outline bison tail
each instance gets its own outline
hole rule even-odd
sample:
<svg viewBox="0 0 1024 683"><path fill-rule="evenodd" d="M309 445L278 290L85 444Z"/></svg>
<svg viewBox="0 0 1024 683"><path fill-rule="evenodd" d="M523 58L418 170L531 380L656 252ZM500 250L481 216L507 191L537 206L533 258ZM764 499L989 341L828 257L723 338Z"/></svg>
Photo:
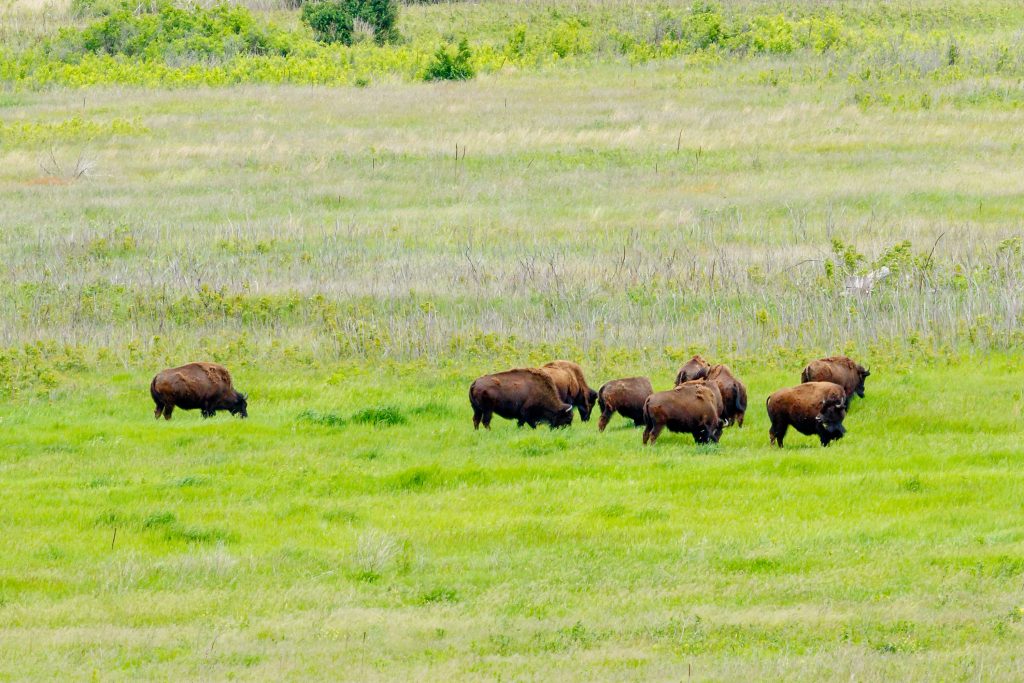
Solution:
<svg viewBox="0 0 1024 683"><path fill-rule="evenodd" d="M151 396L155 402L159 403L160 401L159 396L156 389L156 377L154 377L152 381L150 386Z"/></svg>
<svg viewBox="0 0 1024 683"><path fill-rule="evenodd" d="M746 411L747 405L747 401L746 392L741 387L737 387L734 393L735 395L735 399L734 404L736 411L742 413Z"/></svg>
<svg viewBox="0 0 1024 683"><path fill-rule="evenodd" d="M649 401L645 401L643 406L642 413L643 421L646 429L649 430L654 429L655 423L650 413L649 406Z"/></svg>
<svg viewBox="0 0 1024 683"><path fill-rule="evenodd" d="M803 370L801 374L801 382L804 383L810 382L811 380L810 366L806 366Z"/></svg>

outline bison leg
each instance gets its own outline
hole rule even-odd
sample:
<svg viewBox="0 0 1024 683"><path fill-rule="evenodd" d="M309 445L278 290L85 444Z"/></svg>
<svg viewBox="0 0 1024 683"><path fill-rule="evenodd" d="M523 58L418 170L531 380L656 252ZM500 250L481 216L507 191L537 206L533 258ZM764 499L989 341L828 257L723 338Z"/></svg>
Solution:
<svg viewBox="0 0 1024 683"><path fill-rule="evenodd" d="M166 420L170 420L174 409L174 403L168 403L163 406L163 416Z"/></svg>
<svg viewBox="0 0 1024 683"><path fill-rule="evenodd" d="M482 415L482 411L474 406L474 411L473 420L474 430L478 430L481 420Z"/></svg>
<svg viewBox="0 0 1024 683"><path fill-rule="evenodd" d="M779 448L783 448L783 441L788 428L788 424L784 422L779 424L773 422L769 431L770 443L773 445L777 444Z"/></svg>
<svg viewBox="0 0 1024 683"><path fill-rule="evenodd" d="M484 411L482 418L482 423L486 430L490 430L490 425L493 413L490 411Z"/></svg>
<svg viewBox="0 0 1024 683"><path fill-rule="evenodd" d="M164 404L157 402L154 415L156 420L160 418L164 409Z"/></svg>
<svg viewBox="0 0 1024 683"><path fill-rule="evenodd" d="M664 424L655 424L650 430L649 440L649 444L653 446L657 440L663 430L665 426Z"/></svg>
<svg viewBox="0 0 1024 683"><path fill-rule="evenodd" d="M598 426L599 432L603 432L607 426L613 414L612 410L606 409L602 411L599 419Z"/></svg>

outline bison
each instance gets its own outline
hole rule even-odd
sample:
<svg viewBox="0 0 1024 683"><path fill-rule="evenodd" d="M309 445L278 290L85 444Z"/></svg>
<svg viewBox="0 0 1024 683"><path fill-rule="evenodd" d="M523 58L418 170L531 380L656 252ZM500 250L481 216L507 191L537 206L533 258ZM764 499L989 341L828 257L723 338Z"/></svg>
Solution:
<svg viewBox="0 0 1024 683"><path fill-rule="evenodd" d="M742 428L747 402L747 393L745 385L734 376L728 366L720 364L712 367L707 371L706 379L717 386L722 396L724 407L723 417L729 425L734 423Z"/></svg>
<svg viewBox="0 0 1024 683"><path fill-rule="evenodd" d="M690 381L682 384L671 390L654 393L645 401L643 412L645 427L642 443L654 445L662 430L666 427L673 432L691 433L698 444L712 442L717 443L721 435L724 422L721 418L719 408L720 398L713 388L701 382Z"/></svg>
<svg viewBox="0 0 1024 683"><path fill-rule="evenodd" d="M804 368L801 374L801 382L831 382L843 387L846 397L846 405L848 409L854 393L864 399L865 392L864 385L865 378L870 375L870 371L846 356L833 356L813 361Z"/></svg>
<svg viewBox="0 0 1024 683"><path fill-rule="evenodd" d="M653 393L653 388L649 379L645 377L632 377L609 381L599 388L597 400L601 410L598 426L599 431L603 432L612 416L617 412L624 417L633 420L635 427L644 425L643 414L644 401Z"/></svg>
<svg viewBox="0 0 1024 683"><path fill-rule="evenodd" d="M184 410L200 409L203 418L212 417L219 411L226 410L243 418L247 418L247 397L234 389L229 371L221 365L205 362L195 362L174 368L163 370L154 377L151 383L151 395L156 405L155 416L158 420L162 415L166 420L170 420L175 406Z"/></svg>
<svg viewBox="0 0 1024 683"><path fill-rule="evenodd" d="M685 382L705 378L711 365L699 354L694 356L681 367L676 376L675 383L677 386Z"/></svg>
<svg viewBox="0 0 1024 683"><path fill-rule="evenodd" d="M473 421L474 429L478 429L481 422L489 431L492 415L496 414L504 418L516 420L520 428L524 423L535 429L539 422L547 422L551 428L569 426L573 420L572 405L561 400L557 386L549 375L537 369L523 368L510 370L480 377L471 384L469 392L470 402L474 412Z"/></svg>
<svg viewBox="0 0 1024 683"><path fill-rule="evenodd" d="M842 424L846 414L846 395L842 386L829 382L808 382L792 387L778 390L769 396L766 403L768 415L771 422L769 434L771 443L783 448L783 442L787 429L791 425L799 432L806 435L818 435L822 445L827 447L832 441L842 438L846 431Z"/></svg>
<svg viewBox="0 0 1024 683"><path fill-rule="evenodd" d="M587 384L580 366L572 361L562 360L557 360L546 363L539 369L549 375L554 382L563 401L572 405L578 409L581 421L588 422L598 396Z"/></svg>

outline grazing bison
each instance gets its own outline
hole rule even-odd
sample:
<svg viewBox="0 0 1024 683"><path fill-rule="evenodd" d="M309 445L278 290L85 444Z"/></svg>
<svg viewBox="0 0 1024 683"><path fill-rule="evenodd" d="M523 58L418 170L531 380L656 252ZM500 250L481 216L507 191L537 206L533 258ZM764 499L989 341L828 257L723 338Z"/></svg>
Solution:
<svg viewBox="0 0 1024 683"><path fill-rule="evenodd" d="M601 412L598 424L599 431L603 432L612 416L617 412L624 417L633 420L635 426L643 425L643 409L645 401L653 392L653 387L649 379L645 377L632 377L622 379L612 380L602 385L598 392L598 402Z"/></svg>
<svg viewBox="0 0 1024 683"><path fill-rule="evenodd" d="M711 365L699 354L694 356L681 367L676 376L675 383L677 386L685 382L705 378Z"/></svg>
<svg viewBox="0 0 1024 683"><path fill-rule="evenodd" d="M672 390L654 393L645 401L643 414L645 426L642 443L654 445L662 430L666 427L673 432L691 433L698 444L717 442L721 436L724 423L720 416L719 408L720 396L716 394L715 390L701 382L690 381L682 384Z"/></svg>
<svg viewBox="0 0 1024 683"><path fill-rule="evenodd" d="M597 399L597 392L593 391L587 384L580 366L572 361L556 360L545 364L539 369L549 375L554 382L563 401L570 404L578 409L581 421L588 422Z"/></svg>
<svg viewBox="0 0 1024 683"><path fill-rule="evenodd" d="M156 375L151 382L151 395L156 405L155 416L170 420L175 406L184 410L200 409L203 418L214 416L217 411L226 410L243 418L247 418L247 397L233 389L231 375L226 368L217 364L205 362L196 362L173 368L164 370Z"/></svg>
<svg viewBox="0 0 1024 683"><path fill-rule="evenodd" d="M504 418L516 420L520 428L524 423L535 429L538 422L546 422L552 428L570 425L573 419L572 406L561 399L557 387L549 375L537 369L526 368L510 370L480 377L470 385L469 396L474 413L473 419L474 429L478 429L481 421L486 429L490 429L491 415L496 414Z"/></svg>
<svg viewBox="0 0 1024 683"><path fill-rule="evenodd" d="M864 399L865 392L864 385L865 378L871 374L868 370L848 357L842 356L834 356L813 361L803 369L801 376L801 382L831 382L843 387L846 397L846 405L848 409L854 393Z"/></svg>
<svg viewBox="0 0 1024 683"><path fill-rule="evenodd" d="M708 370L706 377L707 381L716 385L721 393L724 405L723 417L729 425L734 423L742 428L747 402L747 393L745 385L734 376L728 366L720 364L712 367Z"/></svg>
<svg viewBox="0 0 1024 683"><path fill-rule="evenodd" d="M783 442L787 429L791 425L802 434L819 436L822 446L828 446L830 442L842 438L845 432L842 422L846 415L846 396L842 386L829 382L808 382L793 387L781 389L770 395L767 400L767 410L771 423L769 434L771 443L783 448Z"/></svg>

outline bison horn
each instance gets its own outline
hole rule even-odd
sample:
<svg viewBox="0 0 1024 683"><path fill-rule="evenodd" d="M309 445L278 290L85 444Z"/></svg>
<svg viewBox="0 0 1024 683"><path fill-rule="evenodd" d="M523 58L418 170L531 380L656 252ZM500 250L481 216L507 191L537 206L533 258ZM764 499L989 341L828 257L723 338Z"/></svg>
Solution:
<svg viewBox="0 0 1024 683"><path fill-rule="evenodd" d="M570 413L572 410L572 406L570 405L562 412L566 413Z"/></svg>

